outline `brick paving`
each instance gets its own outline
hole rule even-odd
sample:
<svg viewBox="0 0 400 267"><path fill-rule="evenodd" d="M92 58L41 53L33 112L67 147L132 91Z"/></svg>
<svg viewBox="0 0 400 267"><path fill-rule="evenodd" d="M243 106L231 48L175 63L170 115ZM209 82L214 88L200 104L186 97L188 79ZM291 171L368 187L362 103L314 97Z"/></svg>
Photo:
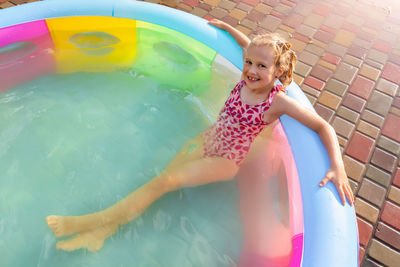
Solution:
<svg viewBox="0 0 400 267"><path fill-rule="evenodd" d="M400 5L397 0L244 0L147 0L151 2L172 5L179 9L207 19L218 18L230 24L250 36L260 33L275 31L288 38L299 56L295 71L295 80L303 90L319 114L335 127L342 150L346 168L356 199L355 204L359 229L361 266L399 266L400 260L400 128ZM0 0L0 9L37 0Z"/></svg>

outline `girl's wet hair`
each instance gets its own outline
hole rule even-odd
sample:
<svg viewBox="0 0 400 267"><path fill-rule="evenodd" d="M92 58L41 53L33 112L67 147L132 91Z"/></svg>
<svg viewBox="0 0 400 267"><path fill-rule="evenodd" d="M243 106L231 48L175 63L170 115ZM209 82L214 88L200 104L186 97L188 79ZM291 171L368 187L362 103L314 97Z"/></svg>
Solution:
<svg viewBox="0 0 400 267"><path fill-rule="evenodd" d="M297 58L295 52L291 48L291 44L281 38L278 34L272 33L267 33L269 34L264 34L254 37L252 41L251 40L251 45L260 46L268 46L272 48L275 55L274 62L277 69L282 68L284 73L278 78L283 85L286 86L290 84L293 78L293 72L294 68Z"/></svg>

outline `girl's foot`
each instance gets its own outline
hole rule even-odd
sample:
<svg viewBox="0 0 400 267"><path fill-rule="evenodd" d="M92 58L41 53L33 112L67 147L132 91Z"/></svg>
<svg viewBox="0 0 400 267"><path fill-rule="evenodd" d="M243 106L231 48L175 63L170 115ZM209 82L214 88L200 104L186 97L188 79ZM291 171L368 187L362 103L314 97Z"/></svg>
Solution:
<svg viewBox="0 0 400 267"><path fill-rule="evenodd" d="M51 229L56 237L61 237L71 235L77 232L78 232L75 228L76 223L75 222L74 217L70 216L58 216L52 215L45 218L48 225Z"/></svg>
<svg viewBox="0 0 400 267"><path fill-rule="evenodd" d="M57 242L56 248L67 251L71 251L82 248L86 248L90 251L96 251L101 249L105 240L117 231L117 225L113 225L109 224L110 225L105 225L77 234L76 236L69 239Z"/></svg>

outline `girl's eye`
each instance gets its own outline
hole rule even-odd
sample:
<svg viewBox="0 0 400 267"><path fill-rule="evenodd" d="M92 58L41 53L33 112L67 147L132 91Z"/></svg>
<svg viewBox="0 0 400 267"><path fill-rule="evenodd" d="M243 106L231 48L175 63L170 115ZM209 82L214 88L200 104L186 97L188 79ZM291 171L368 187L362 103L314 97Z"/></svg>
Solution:
<svg viewBox="0 0 400 267"><path fill-rule="evenodd" d="M266 68L266 66L262 64L259 64L259 67L262 68Z"/></svg>
<svg viewBox="0 0 400 267"><path fill-rule="evenodd" d="M251 61L247 60L246 62L245 60L245 63L251 65L252 64Z"/></svg>

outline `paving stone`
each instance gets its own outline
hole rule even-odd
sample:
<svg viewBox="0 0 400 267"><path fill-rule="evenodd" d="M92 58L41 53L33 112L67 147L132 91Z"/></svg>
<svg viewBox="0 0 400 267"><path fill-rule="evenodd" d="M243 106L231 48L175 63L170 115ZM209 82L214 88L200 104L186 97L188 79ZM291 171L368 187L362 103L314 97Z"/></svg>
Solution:
<svg viewBox="0 0 400 267"><path fill-rule="evenodd" d="M393 185L398 186L396 187L400 187L400 170L398 167L397 170L395 172L393 179Z"/></svg>
<svg viewBox="0 0 400 267"><path fill-rule="evenodd" d="M296 32L298 32L298 33L308 37L311 39L317 30L316 29L306 25L302 24L299 24L295 26Z"/></svg>
<svg viewBox="0 0 400 267"><path fill-rule="evenodd" d="M324 20L324 25L325 25L332 28L336 29L340 29L342 26L344 21L343 17L333 14L329 14L326 18L325 22Z"/></svg>
<svg viewBox="0 0 400 267"><path fill-rule="evenodd" d="M243 33L248 36L248 34L249 36L252 30L248 28L241 25L236 26L235 28Z"/></svg>
<svg viewBox="0 0 400 267"><path fill-rule="evenodd" d="M223 0L219 3L219 7L220 7L227 10L232 10L236 5L236 3L228 0Z"/></svg>
<svg viewBox="0 0 400 267"><path fill-rule="evenodd" d="M219 4L221 0L204 0L204 3L209 5L213 7L217 7Z"/></svg>
<svg viewBox="0 0 400 267"><path fill-rule="evenodd" d="M248 28L253 30L256 29L257 25L255 22L247 19L242 19L244 20L240 21L240 24Z"/></svg>
<svg viewBox="0 0 400 267"><path fill-rule="evenodd" d="M349 181L351 189L354 195L356 195L356 192L357 194L359 184L358 183L354 181L350 178Z"/></svg>
<svg viewBox="0 0 400 267"><path fill-rule="evenodd" d="M349 139L355 127L355 125L339 117L335 117L333 121L332 125L336 132L338 134L348 139ZM350 154L348 149L347 150L347 154L354 157L354 152L353 150L350 150L351 153ZM356 157L355 157L355 158L360 159Z"/></svg>
<svg viewBox="0 0 400 267"><path fill-rule="evenodd" d="M253 8L253 7L242 2L241 2L235 7L238 7L236 8L244 11L247 13L249 13Z"/></svg>
<svg viewBox="0 0 400 267"><path fill-rule="evenodd" d="M353 158L352 158L347 155L345 155L344 157L343 155L343 160L346 172L348 176L349 177L358 182L360 182L364 174L366 168L365 165L358 161Z"/></svg>
<svg viewBox="0 0 400 267"><path fill-rule="evenodd" d="M358 260L359 264L362 264L359 266L367 267L363 265L363 261L365 254L365 248L361 246L359 246L358 256Z"/></svg>
<svg viewBox="0 0 400 267"><path fill-rule="evenodd" d="M363 17L358 16L354 14L350 14L345 20L347 22L355 25L355 26L359 27L364 24L365 20Z"/></svg>
<svg viewBox="0 0 400 267"><path fill-rule="evenodd" d="M306 96L312 105L314 105L317 100L315 97L308 94L306 94Z"/></svg>
<svg viewBox="0 0 400 267"><path fill-rule="evenodd" d="M393 98L389 96L378 91L374 91L371 96L367 104L367 108L372 111L385 117L388 113L393 100Z"/></svg>
<svg viewBox="0 0 400 267"><path fill-rule="evenodd" d="M239 9L236 8L232 10L231 11L228 15L238 20L242 20L243 19L247 16L247 12L243 11Z"/></svg>
<svg viewBox="0 0 400 267"><path fill-rule="evenodd" d="M385 66L383 71L382 74L382 78L383 78L392 82L396 84L400 84L400 74L399 76L400 70L400 66L392 63L390 62L388 62Z"/></svg>
<svg viewBox="0 0 400 267"><path fill-rule="evenodd" d="M397 252L389 247L378 241L372 238L372 242L368 250L369 257L370 256L375 259L387 266L397 266L400 261L400 253Z"/></svg>
<svg viewBox="0 0 400 267"><path fill-rule="evenodd" d="M371 59L382 64L385 64L388 58L388 55L380 51L374 49L370 49L367 55L367 58Z"/></svg>
<svg viewBox="0 0 400 267"><path fill-rule="evenodd" d="M348 155L364 163L368 162L369 159L373 151L374 141L375 140L358 132L355 132L351 138L345 152Z"/></svg>
<svg viewBox="0 0 400 267"><path fill-rule="evenodd" d="M366 58L368 51L369 50L361 46L354 44L348 48L347 53L348 54L352 56L360 59L363 60Z"/></svg>
<svg viewBox="0 0 400 267"><path fill-rule="evenodd" d="M376 139L378 136L380 132L380 129L362 120L361 120L358 125L357 128L358 131L365 134L366 135L370 136L371 138Z"/></svg>
<svg viewBox="0 0 400 267"><path fill-rule="evenodd" d="M379 209L378 209L365 201L358 197L356 197L354 204L356 212L356 214L369 222L373 224L375 224L378 218L379 213Z"/></svg>
<svg viewBox="0 0 400 267"><path fill-rule="evenodd" d="M247 18L256 22L259 23L264 20L265 16L264 14L260 12L253 9L248 15Z"/></svg>
<svg viewBox="0 0 400 267"><path fill-rule="evenodd" d="M360 70L359 74L368 78L374 81L377 81L381 73L381 71L377 69L372 67L372 66L365 64L363 64Z"/></svg>
<svg viewBox="0 0 400 267"><path fill-rule="evenodd" d="M357 222L359 233L359 243L363 246L367 246L372 234L373 230L373 226L369 223L366 221L358 217L357 218Z"/></svg>
<svg viewBox="0 0 400 267"><path fill-rule="evenodd" d="M391 174L387 173L387 172L380 169L372 165L368 165L367 170L365 175L369 178L382 185L387 188L390 185L391 181Z"/></svg>
<svg viewBox="0 0 400 267"><path fill-rule="evenodd" d="M354 39L356 36L353 32L345 31L347 30L340 29L337 33L333 40L335 42L346 47L349 47L352 43Z"/></svg>
<svg viewBox="0 0 400 267"><path fill-rule="evenodd" d="M341 101L341 98L336 95L331 93L327 91L323 91L319 98L318 102L336 111L339 106Z"/></svg>
<svg viewBox="0 0 400 267"><path fill-rule="evenodd" d="M400 250L400 232L385 224L381 222L379 222L376 229L375 236L376 237L390 245L394 248L398 250Z"/></svg>
<svg viewBox="0 0 400 267"><path fill-rule="evenodd" d="M319 30L314 34L313 38L322 42L328 44L334 39L335 35L331 33L325 31Z"/></svg>
<svg viewBox="0 0 400 267"><path fill-rule="evenodd" d="M307 44L307 43L300 41L296 39L291 39L290 42L292 45L292 50L296 51L297 53L302 52L305 48Z"/></svg>
<svg viewBox="0 0 400 267"><path fill-rule="evenodd" d="M348 87L349 87L348 85L344 83L334 79L330 79L327 84L326 87L327 90L336 94L336 95L343 96L344 96L347 91Z"/></svg>
<svg viewBox="0 0 400 267"><path fill-rule="evenodd" d="M293 33L296 31L294 29L288 26L282 24L279 26L279 30L280 29L284 31L293 35L293 39L294 37Z"/></svg>
<svg viewBox="0 0 400 267"><path fill-rule="evenodd" d="M325 51L323 48L314 44L310 43L309 45L308 43L305 49L307 51L313 54L318 56L322 56Z"/></svg>
<svg viewBox="0 0 400 267"><path fill-rule="evenodd" d="M377 146L395 155L400 155L400 144L382 135L378 138Z"/></svg>
<svg viewBox="0 0 400 267"><path fill-rule="evenodd" d="M210 13L209 14L214 17L220 19L221 19L229 14L227 10L217 7L213 9L212 9Z"/></svg>
<svg viewBox="0 0 400 267"><path fill-rule="evenodd" d="M310 74L312 67L300 61L298 61L295 66L295 73L296 73L304 77L308 76Z"/></svg>
<svg viewBox="0 0 400 267"><path fill-rule="evenodd" d="M191 13L200 17L204 17L207 13L208 15L208 11L198 7L195 7L192 11Z"/></svg>
<svg viewBox="0 0 400 267"><path fill-rule="evenodd" d="M343 63L340 63L336 70L336 71L333 76L336 79L345 83L350 84L351 84L356 75L359 69L346 63L342 62Z"/></svg>
<svg viewBox="0 0 400 267"><path fill-rule="evenodd" d="M372 45L372 41L371 40L367 40L361 39L356 37L353 41L353 45L352 46L354 45L362 48L365 49L365 52L369 52L368 51Z"/></svg>
<svg viewBox="0 0 400 267"><path fill-rule="evenodd" d="M302 5L297 5L294 9L295 12L304 16L308 16L312 11L313 5L308 3L302 3Z"/></svg>
<svg viewBox="0 0 400 267"><path fill-rule="evenodd" d="M289 29L293 29L293 38L294 38L303 42L307 44L312 40L306 36L300 34L296 32L294 32L296 31L292 28ZM282 25L286 27L288 26Z"/></svg>
<svg viewBox="0 0 400 267"><path fill-rule="evenodd" d="M384 266L378 263L372 259L368 257L368 258L366 257L362 263L361 267L384 267Z"/></svg>
<svg viewBox="0 0 400 267"><path fill-rule="evenodd" d="M362 119L380 128L383 125L384 121L384 117L381 116L373 112L366 109L362 112L361 116L361 120Z"/></svg>
<svg viewBox="0 0 400 267"><path fill-rule="evenodd" d="M359 75L357 75L355 79L350 88L349 92L350 92L364 99L368 99L375 85L376 84L372 81Z"/></svg>
<svg viewBox="0 0 400 267"><path fill-rule="evenodd" d="M323 49L324 49L324 51L326 50L328 45L327 44L315 39L313 39L309 42L313 44L314 44L319 47Z"/></svg>
<svg viewBox="0 0 400 267"><path fill-rule="evenodd" d="M324 53L324 56L323 54L322 59L334 65L338 65L340 63L341 59L341 58L332 54L328 53Z"/></svg>
<svg viewBox="0 0 400 267"><path fill-rule="evenodd" d="M303 20L304 20L304 16L295 13L290 16L286 17L282 22L283 24L288 26L292 28L295 28L302 24Z"/></svg>
<svg viewBox="0 0 400 267"><path fill-rule="evenodd" d="M184 3L179 3L177 7L179 9L186 12L191 12L193 8L193 7ZM186 0L188 1L190 0Z"/></svg>
<svg viewBox="0 0 400 267"><path fill-rule="evenodd" d="M317 113L324 119L328 122L330 122L335 112L332 110L324 106L317 103L314 107Z"/></svg>
<svg viewBox="0 0 400 267"><path fill-rule="evenodd" d="M301 88L303 91L304 92L315 97L318 97L319 96L321 92L320 91L309 86L303 83L303 86L302 84Z"/></svg>
<svg viewBox="0 0 400 267"><path fill-rule="evenodd" d="M393 227L397 230L400 230L400 206L398 206L391 202L387 201L385 201L381 216L381 220L387 224Z"/></svg>
<svg viewBox="0 0 400 267"><path fill-rule="evenodd" d="M305 17L304 24L317 29L321 26L324 21L325 18L323 16L312 13Z"/></svg>
<svg viewBox="0 0 400 267"><path fill-rule="evenodd" d="M304 77L300 76L295 73L294 72L293 77L294 82L300 86L302 85L304 81Z"/></svg>
<svg viewBox="0 0 400 267"><path fill-rule="evenodd" d="M384 66L384 65L371 59L367 58L364 62L365 64L370 66L381 71L383 70Z"/></svg>
<svg viewBox="0 0 400 267"><path fill-rule="evenodd" d="M355 111L360 113L363 109L366 103L366 101L365 100L354 95L349 93L345 96L343 101L342 104L343 105Z"/></svg>
<svg viewBox="0 0 400 267"><path fill-rule="evenodd" d="M255 10L264 14L269 14L270 12L273 8L270 6L266 5L262 3L259 3L255 8Z"/></svg>
<svg viewBox="0 0 400 267"><path fill-rule="evenodd" d="M345 138L339 135L337 135L338 142L340 147L341 153L342 155L344 151L344 148L347 144L348 140Z"/></svg>
<svg viewBox="0 0 400 267"><path fill-rule="evenodd" d="M397 161L397 158L389 153L385 152L385 151L378 148L376 148L371 159L371 163L372 163L381 168L389 172L391 172L395 169Z"/></svg>
<svg viewBox="0 0 400 267"><path fill-rule="evenodd" d="M386 193L386 189L383 187L377 184L366 178L362 180L362 181L358 194L360 196L379 207L381 207L385 199Z"/></svg>
<svg viewBox="0 0 400 267"><path fill-rule="evenodd" d="M281 23L281 19L277 18L273 16L268 15L259 25L265 29L269 30L270 32L274 32L278 27Z"/></svg>
<svg viewBox="0 0 400 267"><path fill-rule="evenodd" d="M336 70L336 65L334 65L324 60L319 60L318 62L318 66L319 65L327 69L328 69L333 72L334 71Z"/></svg>
<svg viewBox="0 0 400 267"><path fill-rule="evenodd" d="M278 28L275 32L281 36L282 38L282 39L286 40L290 40L289 41L292 45L292 50L294 46L294 44L293 46L292 40L291 38L293 37L291 33L280 29Z"/></svg>
<svg viewBox="0 0 400 267"><path fill-rule="evenodd" d="M241 1L247 4L252 6L256 6L259 2L259 0L243 0Z"/></svg>
<svg viewBox="0 0 400 267"><path fill-rule="evenodd" d="M330 43L329 43L326 49L327 52L334 54L338 56L342 57L346 54L347 50L347 48L339 44L332 42Z"/></svg>
<svg viewBox="0 0 400 267"><path fill-rule="evenodd" d="M334 34L338 33L337 32L337 29L332 28L325 25L322 25L320 28L320 30Z"/></svg>
<svg viewBox="0 0 400 267"><path fill-rule="evenodd" d="M400 117L392 114L388 114L385 120L382 131L382 134L398 142L400 142L400 133L399 129L400 121Z"/></svg>
<svg viewBox="0 0 400 267"><path fill-rule="evenodd" d="M391 44L386 42L379 39L376 39L373 44L372 48L373 48L380 51L385 54L386 54L390 53L392 49L392 45Z"/></svg>
<svg viewBox="0 0 400 267"><path fill-rule="evenodd" d="M326 83L322 81L315 78L311 76L309 76L305 79L304 84L305 84L311 87L320 91L324 88L325 84Z"/></svg>
<svg viewBox="0 0 400 267"><path fill-rule="evenodd" d="M319 65L315 65L312 69L311 73L309 74L319 79L320 80L325 81L325 82L329 80L329 79L332 75L332 71Z"/></svg>
<svg viewBox="0 0 400 267"><path fill-rule="evenodd" d="M196 7L198 7L205 10L209 12L210 10L211 12L212 8L210 5L200 2L198 6ZM205 17L204 15L203 17Z"/></svg>
<svg viewBox="0 0 400 267"><path fill-rule="evenodd" d="M396 186L391 186L389 191L388 198L389 199L396 203L396 204L400 205L400 188L394 187Z"/></svg>
<svg viewBox="0 0 400 267"><path fill-rule="evenodd" d="M329 15L331 12L332 7L331 6L324 3L320 3L322 4L318 4L313 8L313 12L317 14L325 17Z"/></svg>
<svg viewBox="0 0 400 267"><path fill-rule="evenodd" d="M343 106L340 106L337 111L337 115L353 123L354 124L356 124L360 117L360 114L349 109Z"/></svg>
<svg viewBox="0 0 400 267"><path fill-rule="evenodd" d="M393 107L391 107L389 112L397 116L400 116L400 109Z"/></svg>

